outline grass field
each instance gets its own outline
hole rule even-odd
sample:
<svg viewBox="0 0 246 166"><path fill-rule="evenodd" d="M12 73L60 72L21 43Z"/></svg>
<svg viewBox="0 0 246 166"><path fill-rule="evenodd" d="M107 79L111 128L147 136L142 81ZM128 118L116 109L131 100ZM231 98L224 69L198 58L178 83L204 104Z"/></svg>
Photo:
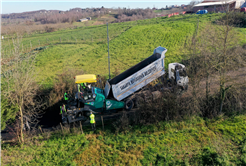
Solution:
<svg viewBox="0 0 246 166"><path fill-rule="evenodd" d="M184 44L189 41L188 39L194 32L197 25L198 15L184 15L168 18L164 17L120 23L109 24L109 28L111 71L117 70L121 72L136 64L151 55L156 47L161 46L165 47L169 50L166 54L166 67L169 62L179 61L185 57L185 51ZM26 53L29 50L42 46L49 46L45 50L40 52L37 57L37 69L39 71L39 81L45 79L44 83L48 86L52 86L54 77L60 72L68 67L70 68L81 69L88 73L104 75L107 75L108 71L107 56L107 29L106 25L97 25L99 26L80 27L76 29L72 29L62 30L54 32L42 34L35 34L29 37L22 38L20 46ZM199 16L199 23L200 29L219 15L215 14L209 15ZM9 49L13 47L10 40L4 40L2 48L3 55L7 54Z"/></svg>
<svg viewBox="0 0 246 166"><path fill-rule="evenodd" d="M108 127L104 133L98 126L97 134L90 133L88 128L83 130L89 134L67 134L63 135L61 132L54 134L47 140L45 136L38 136L25 145L21 146L11 147L7 145L2 146L2 163L12 165L190 165L242 165L246 164L246 115L242 115L228 118L222 116L217 119L211 120L205 120L198 117L185 121L179 122L162 122L157 125L139 126L132 127L127 133L121 133L117 135Z"/></svg>

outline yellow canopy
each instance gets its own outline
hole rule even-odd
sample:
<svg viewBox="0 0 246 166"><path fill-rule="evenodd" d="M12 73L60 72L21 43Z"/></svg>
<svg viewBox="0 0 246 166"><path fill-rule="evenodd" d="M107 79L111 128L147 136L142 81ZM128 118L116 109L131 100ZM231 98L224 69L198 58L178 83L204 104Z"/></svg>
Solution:
<svg viewBox="0 0 246 166"><path fill-rule="evenodd" d="M83 75L79 75L75 76L75 82L76 84L81 83L92 83L97 82L96 75L92 74L87 74Z"/></svg>

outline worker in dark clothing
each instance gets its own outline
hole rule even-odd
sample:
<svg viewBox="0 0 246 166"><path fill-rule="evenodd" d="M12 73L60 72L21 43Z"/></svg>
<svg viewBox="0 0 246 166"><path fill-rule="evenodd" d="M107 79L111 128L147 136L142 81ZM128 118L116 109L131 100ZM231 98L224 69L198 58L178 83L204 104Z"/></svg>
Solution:
<svg viewBox="0 0 246 166"><path fill-rule="evenodd" d="M96 130L95 121L95 116L92 112L91 110L90 115L90 121L92 128L93 132L94 131Z"/></svg>
<svg viewBox="0 0 246 166"><path fill-rule="evenodd" d="M67 111L66 109L66 105L64 103L63 106L60 106L60 113L59 114L61 115L62 123L66 123L67 120L66 119L65 115Z"/></svg>
<svg viewBox="0 0 246 166"><path fill-rule="evenodd" d="M69 100L68 95L66 91L64 94L64 99L67 105L68 102L68 98Z"/></svg>

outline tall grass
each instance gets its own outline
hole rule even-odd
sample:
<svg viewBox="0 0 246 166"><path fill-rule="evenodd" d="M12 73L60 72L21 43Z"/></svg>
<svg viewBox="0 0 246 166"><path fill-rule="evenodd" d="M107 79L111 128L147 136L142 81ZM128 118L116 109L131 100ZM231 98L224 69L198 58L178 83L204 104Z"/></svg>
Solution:
<svg viewBox="0 0 246 166"><path fill-rule="evenodd" d="M26 165L31 165L35 164L44 165L101 165L188 165L241 165L245 164L246 130L246 115L242 115L228 118L221 116L216 119L210 120L205 120L198 117L180 122L161 122L156 125L137 126L131 127L126 133L120 133L116 135L107 127L105 132L97 132L97 134L88 133L89 128L84 130L87 134L83 135L79 134L69 134L55 133L47 140L41 135L32 139L31 143L21 146L11 147L6 145L2 146L2 158L3 164Z"/></svg>

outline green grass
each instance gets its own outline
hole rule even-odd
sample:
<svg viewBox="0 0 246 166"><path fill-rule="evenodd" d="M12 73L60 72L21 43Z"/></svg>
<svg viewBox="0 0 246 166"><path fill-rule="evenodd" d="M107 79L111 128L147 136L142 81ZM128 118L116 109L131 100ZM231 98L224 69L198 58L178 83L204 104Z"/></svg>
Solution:
<svg viewBox="0 0 246 166"><path fill-rule="evenodd" d="M181 122L162 122L156 125L141 126L134 126L127 132L116 135L107 129L99 134L94 134L90 133L86 130L87 134L83 135L79 134L67 134L63 136L60 132L52 135L50 139L46 140L42 140L42 136L36 137L36 141L27 145L12 147L4 145L2 152L2 158L3 164L22 165L101 165L184 165L188 164L195 165L242 165L246 163L246 115L231 117L220 117L214 120L204 120L198 117L193 117L192 119Z"/></svg>
<svg viewBox="0 0 246 166"><path fill-rule="evenodd" d="M185 57L185 52L186 50L184 46L190 36L194 33L198 18L199 16L199 25L201 27L218 17L218 14L201 16L193 15L182 15L169 18L165 17L142 20L120 23L109 24L109 30L111 65L111 71L114 72L116 70L121 72L136 64L151 55L156 47L161 46L166 47L168 50L165 60L165 65L171 62L179 61ZM23 48L30 48L30 41L33 48L46 45L50 45L47 49L39 53L37 59L37 69L40 82L44 80L44 84L48 87L53 85L53 81L57 74L67 68L71 68L83 70L87 73L104 75L108 74L107 31L106 25L82 27L76 29L64 30L42 34L36 34L22 39L21 48L23 43ZM9 48L14 47L7 40L3 43L2 52L8 52Z"/></svg>
<svg viewBox="0 0 246 166"><path fill-rule="evenodd" d="M161 13L163 11L161 10L154 10L154 13Z"/></svg>

